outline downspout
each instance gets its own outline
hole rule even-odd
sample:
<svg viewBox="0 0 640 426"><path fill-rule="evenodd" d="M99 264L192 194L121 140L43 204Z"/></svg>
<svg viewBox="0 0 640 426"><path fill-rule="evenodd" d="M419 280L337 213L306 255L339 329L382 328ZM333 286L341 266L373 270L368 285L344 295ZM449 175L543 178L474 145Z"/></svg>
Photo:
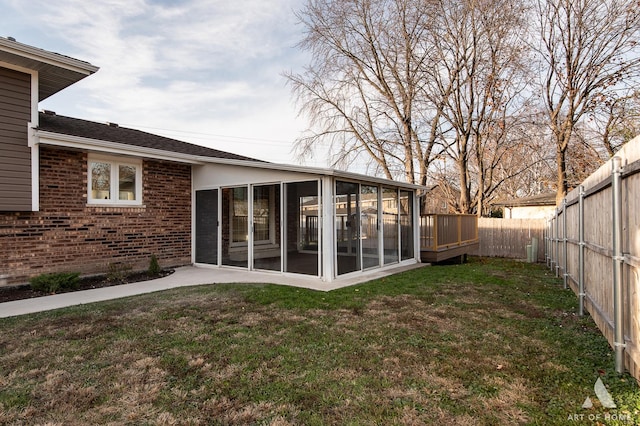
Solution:
<svg viewBox="0 0 640 426"><path fill-rule="evenodd" d="M616 371L620 374L624 372L624 352L625 348L623 322L622 299L622 280L624 257L622 251L622 213L621 180L621 159L618 157L614 157L612 163L612 186L613 218L612 222L613 226L613 291L614 315L614 339L615 365Z"/></svg>

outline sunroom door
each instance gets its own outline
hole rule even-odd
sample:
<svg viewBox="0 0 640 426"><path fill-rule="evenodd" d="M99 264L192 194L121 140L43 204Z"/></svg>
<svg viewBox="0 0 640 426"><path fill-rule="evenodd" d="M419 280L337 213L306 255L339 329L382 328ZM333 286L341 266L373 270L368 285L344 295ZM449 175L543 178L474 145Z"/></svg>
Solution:
<svg viewBox="0 0 640 426"><path fill-rule="evenodd" d="M248 268L249 218L249 206L248 189L245 185L241 187L227 188L222 188L222 265Z"/></svg>
<svg viewBox="0 0 640 426"><path fill-rule="evenodd" d="M280 184L267 185L253 186L253 203L252 207L253 217L252 229L253 235L253 269L281 271L282 260L281 247L281 233Z"/></svg>
<svg viewBox="0 0 640 426"><path fill-rule="evenodd" d="M285 214L283 232L285 232L284 271L302 274L319 276L319 263L321 228L320 230L321 206L319 192L319 185L317 181L284 183L285 201Z"/></svg>
<svg viewBox="0 0 640 426"><path fill-rule="evenodd" d="M380 266L379 234L380 230L379 221L378 195L379 191L377 186L365 185L361 185L361 233L362 259L363 269L371 268Z"/></svg>
<svg viewBox="0 0 640 426"><path fill-rule="evenodd" d="M360 197L359 184L350 182L336 181L335 209L336 254L337 262L337 274L340 275L347 273L361 270L360 235Z"/></svg>
<svg viewBox="0 0 640 426"><path fill-rule="evenodd" d="M212 189L210 190L200 190L196 191L195 233L195 262L214 265L218 264L218 189Z"/></svg>
<svg viewBox="0 0 640 426"><path fill-rule="evenodd" d="M394 263L399 261L399 238L398 191L394 188L383 188L382 198L383 202L383 233L384 265Z"/></svg>

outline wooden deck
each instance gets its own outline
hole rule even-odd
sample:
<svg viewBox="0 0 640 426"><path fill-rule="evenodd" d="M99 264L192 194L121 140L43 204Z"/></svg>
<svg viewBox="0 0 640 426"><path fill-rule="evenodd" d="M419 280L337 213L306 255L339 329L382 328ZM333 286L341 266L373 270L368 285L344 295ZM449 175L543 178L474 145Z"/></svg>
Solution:
<svg viewBox="0 0 640 426"><path fill-rule="evenodd" d="M479 245L479 242L475 242L453 247L447 248L443 248L437 251L421 249L421 261L425 263L436 263L444 261L455 257L459 257L464 256L477 249Z"/></svg>
<svg viewBox="0 0 640 426"><path fill-rule="evenodd" d="M478 232L478 219L476 215L436 214L421 215L420 233L421 243L421 261L427 263L435 263L458 257L464 260L464 256L477 249L479 245Z"/></svg>

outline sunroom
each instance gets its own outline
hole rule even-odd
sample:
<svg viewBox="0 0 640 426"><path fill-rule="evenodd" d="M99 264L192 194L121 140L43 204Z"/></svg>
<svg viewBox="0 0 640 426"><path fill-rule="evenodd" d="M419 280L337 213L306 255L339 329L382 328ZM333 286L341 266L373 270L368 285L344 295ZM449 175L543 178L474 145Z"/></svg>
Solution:
<svg viewBox="0 0 640 426"><path fill-rule="evenodd" d="M199 266L225 267L285 274L300 274L319 278L326 281L378 269L420 262L416 191L423 187L358 174L333 170L266 163L229 160L193 167L194 208L193 251L194 263Z"/></svg>

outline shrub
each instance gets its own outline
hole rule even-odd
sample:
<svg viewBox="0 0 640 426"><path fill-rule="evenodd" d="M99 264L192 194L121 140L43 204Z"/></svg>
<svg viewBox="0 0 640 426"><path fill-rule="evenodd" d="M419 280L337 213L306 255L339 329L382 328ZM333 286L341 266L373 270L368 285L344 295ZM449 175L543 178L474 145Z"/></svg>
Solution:
<svg viewBox="0 0 640 426"><path fill-rule="evenodd" d="M58 273L42 274L30 280L30 285L33 290L50 293L55 293L61 290L73 289L77 289L79 285L79 279L80 273L76 272L67 272L65 273Z"/></svg>
<svg viewBox="0 0 640 426"><path fill-rule="evenodd" d="M131 266L126 264L120 263L110 263L108 266L108 272L106 277L108 281L113 282L120 282L124 281L129 274L129 272L132 268Z"/></svg>
<svg viewBox="0 0 640 426"><path fill-rule="evenodd" d="M161 270L157 257L154 255L151 256L150 264L148 270L148 274L154 276L154 275L158 275L161 271Z"/></svg>

